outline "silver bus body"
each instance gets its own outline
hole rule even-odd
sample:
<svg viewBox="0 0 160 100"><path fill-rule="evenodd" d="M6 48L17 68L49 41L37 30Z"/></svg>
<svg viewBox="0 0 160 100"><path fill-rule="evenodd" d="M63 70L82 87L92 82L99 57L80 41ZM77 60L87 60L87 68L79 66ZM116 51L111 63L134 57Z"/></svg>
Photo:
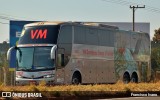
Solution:
<svg viewBox="0 0 160 100"><path fill-rule="evenodd" d="M38 82L44 80L48 83L59 84L85 84L112 83L116 83L119 79L126 83L131 82L146 82L150 80L151 73L150 58L150 38L148 33L136 32L120 30L116 27L109 26L105 25L92 24L88 23L64 22L57 23L47 22L41 22L39 23L35 23L26 25L25 27L30 27L43 26L47 27L47 25L55 25L59 26L57 33L56 33L58 37L54 38L56 42L50 45L57 47L52 50L51 59L54 59L54 64L55 68L54 70L40 71L16 71L16 81L21 84L25 83L26 84L33 81ZM29 47L47 47L43 44L37 43L36 44L32 43L33 44L18 44L18 47L24 46ZM36 31L32 31L32 37L36 42L36 37L35 35ZM38 36L41 38L41 35ZM22 34L23 37L23 31Z"/></svg>

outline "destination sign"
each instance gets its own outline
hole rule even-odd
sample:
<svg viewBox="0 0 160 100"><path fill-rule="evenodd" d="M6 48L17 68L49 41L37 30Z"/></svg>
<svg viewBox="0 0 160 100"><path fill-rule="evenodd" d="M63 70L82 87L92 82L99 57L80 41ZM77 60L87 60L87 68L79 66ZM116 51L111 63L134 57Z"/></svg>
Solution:
<svg viewBox="0 0 160 100"><path fill-rule="evenodd" d="M21 34L21 36L18 44L20 45L25 44L56 44L57 42L58 34L59 30L59 26L57 25L45 25L47 26L42 25L44 26L39 26L25 27Z"/></svg>

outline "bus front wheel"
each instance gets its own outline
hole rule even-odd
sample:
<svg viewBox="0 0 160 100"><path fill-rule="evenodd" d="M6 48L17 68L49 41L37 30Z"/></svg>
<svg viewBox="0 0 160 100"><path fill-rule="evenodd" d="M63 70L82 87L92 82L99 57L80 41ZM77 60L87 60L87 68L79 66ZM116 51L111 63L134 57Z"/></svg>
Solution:
<svg viewBox="0 0 160 100"><path fill-rule="evenodd" d="M72 78L72 84L77 85L81 83L81 77L80 73L77 72L76 74L75 72Z"/></svg>

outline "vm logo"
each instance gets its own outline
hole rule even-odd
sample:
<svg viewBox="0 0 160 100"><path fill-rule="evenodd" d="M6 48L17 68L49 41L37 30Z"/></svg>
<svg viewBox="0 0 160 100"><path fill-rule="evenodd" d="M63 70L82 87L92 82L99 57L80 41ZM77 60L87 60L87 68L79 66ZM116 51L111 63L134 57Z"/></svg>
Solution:
<svg viewBox="0 0 160 100"><path fill-rule="evenodd" d="M47 35L47 29L41 30L43 29L38 29L36 30L31 30L31 39L43 39L41 38L46 39Z"/></svg>

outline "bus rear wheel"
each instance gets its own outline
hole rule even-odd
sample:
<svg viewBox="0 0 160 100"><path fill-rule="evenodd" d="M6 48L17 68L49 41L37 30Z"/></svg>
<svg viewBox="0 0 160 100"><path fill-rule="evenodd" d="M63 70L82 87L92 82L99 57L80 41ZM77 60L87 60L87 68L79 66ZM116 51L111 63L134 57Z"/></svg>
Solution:
<svg viewBox="0 0 160 100"><path fill-rule="evenodd" d="M129 73L125 72L127 73L124 73L123 77L123 81L126 85L127 84L130 82L130 77Z"/></svg>
<svg viewBox="0 0 160 100"><path fill-rule="evenodd" d="M138 75L134 72L131 77L131 82L134 83L138 83Z"/></svg>

